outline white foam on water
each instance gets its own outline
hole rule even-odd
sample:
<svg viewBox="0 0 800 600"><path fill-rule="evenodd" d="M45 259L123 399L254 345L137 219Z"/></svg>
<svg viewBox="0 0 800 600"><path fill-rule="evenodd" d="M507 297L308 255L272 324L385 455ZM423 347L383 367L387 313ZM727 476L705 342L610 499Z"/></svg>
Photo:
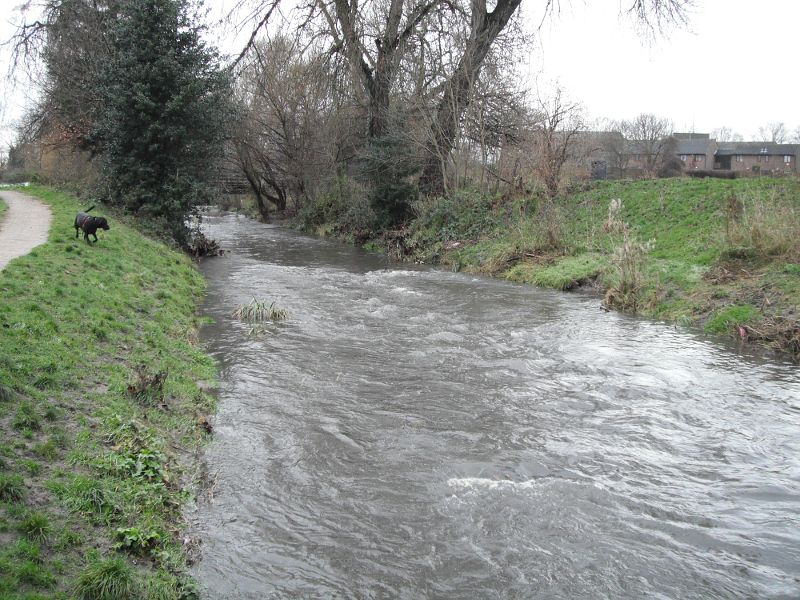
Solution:
<svg viewBox="0 0 800 600"><path fill-rule="evenodd" d="M474 477L469 477L465 478L452 478L447 481L448 486L460 490L484 489L493 490L505 490L509 489L514 490L532 489L538 482L534 479L523 481L502 480Z"/></svg>

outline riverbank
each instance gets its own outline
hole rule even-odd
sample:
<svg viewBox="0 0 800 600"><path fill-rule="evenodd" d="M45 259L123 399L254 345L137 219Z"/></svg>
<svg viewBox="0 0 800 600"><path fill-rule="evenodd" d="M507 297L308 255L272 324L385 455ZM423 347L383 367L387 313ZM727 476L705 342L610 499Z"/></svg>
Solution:
<svg viewBox="0 0 800 600"><path fill-rule="evenodd" d="M729 335L800 358L800 179L747 178L734 180L675 178L642 181L613 181L588 183L558 199L551 211L543 211L544 198L536 195L519 199L505 199L462 190L446 198L424 200L416 205L416 218L404 229L367 241L367 247L384 251L398 259L446 265L459 270L540 286L568 290L583 286L594 287L607 307L703 329L709 333ZM337 232L340 237L364 241L363 233L312 223L314 232Z"/></svg>
<svg viewBox="0 0 800 600"><path fill-rule="evenodd" d="M0 517L0 598L100 598L100 586L115 586L117 598L183 598L192 596L194 586L187 574L181 508L190 495L186 485L195 479L195 454L207 435L202 417L213 410L214 401L202 383L214 378L214 364L198 347L196 335L200 323L195 312L205 290L205 283L188 258L138 233L118 215L95 209L109 218L112 230L99 233L100 241L91 247L75 236L74 217L84 204L65 194L32 185L24 191L45 201L53 210L53 223L48 242L9 264L0 275Z"/></svg>

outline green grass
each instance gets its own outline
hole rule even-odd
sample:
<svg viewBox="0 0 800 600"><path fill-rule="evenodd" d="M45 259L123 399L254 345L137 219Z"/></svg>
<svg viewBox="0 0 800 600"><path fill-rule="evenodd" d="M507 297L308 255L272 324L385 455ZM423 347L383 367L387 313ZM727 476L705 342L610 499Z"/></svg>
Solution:
<svg viewBox="0 0 800 600"><path fill-rule="evenodd" d="M608 267L608 261L600 255L592 253L585 253L577 256L557 257L553 264L542 265L526 262L518 264L503 273L503 277L512 281L563 290L569 290L591 281L598 277Z"/></svg>
<svg viewBox="0 0 800 600"><path fill-rule="evenodd" d="M188 258L138 233L122 216L100 206L94 211L109 218L112 230L100 233L100 242L91 246L74 237L74 214L89 204L48 188L32 187L23 190L51 204L53 222L48 242L10 263L0 274L0 504L0 527L7 550L0 551L0 598L139 598L141 589L173 590L172 599L193 587L186 570L181 541L181 505L188 496L183 482L193 481L195 464L180 459L192 456L207 434L197 423L198 416L212 412L214 402L195 382L215 378L214 364L195 343L199 321L194 312L205 291L204 282ZM141 403L127 389L136 383L143 367L147 372L166 373L156 403ZM137 545L113 547L120 541L116 530L136 527L145 532Z"/></svg>
<svg viewBox="0 0 800 600"><path fill-rule="evenodd" d="M25 497L25 489L24 480L22 476L18 474L10 474L0 473L0 501L5 502L19 502Z"/></svg>
<svg viewBox="0 0 800 600"><path fill-rule="evenodd" d="M736 326L746 325L758 319L759 311L755 306L748 305L742 306L733 306L716 311L710 319L705 324L704 329L711 333L724 333L729 331Z"/></svg>
<svg viewBox="0 0 800 600"><path fill-rule="evenodd" d="M115 558L89 564L79 577L74 588L75 597L79 600L134 600L141 597L142 587L134 570L123 559Z"/></svg>

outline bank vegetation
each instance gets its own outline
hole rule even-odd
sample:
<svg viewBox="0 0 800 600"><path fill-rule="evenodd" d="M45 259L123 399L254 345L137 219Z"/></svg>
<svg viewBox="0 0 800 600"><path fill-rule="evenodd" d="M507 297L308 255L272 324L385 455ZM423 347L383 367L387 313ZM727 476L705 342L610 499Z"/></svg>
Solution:
<svg viewBox="0 0 800 600"><path fill-rule="evenodd" d="M121 214L102 209L113 225L92 247L76 236L72 224L76 212L86 206L69 195L31 186L24 191L42 198L53 210L53 223L48 242L10 263L0 274L0 561L0 597L7 599L57 598L174 600L195 597L197 590L187 570L193 547L182 512L200 478L197 453L207 435L206 415L214 410L214 400L208 391L216 368L198 345L196 309L206 286L189 258L137 233Z"/></svg>

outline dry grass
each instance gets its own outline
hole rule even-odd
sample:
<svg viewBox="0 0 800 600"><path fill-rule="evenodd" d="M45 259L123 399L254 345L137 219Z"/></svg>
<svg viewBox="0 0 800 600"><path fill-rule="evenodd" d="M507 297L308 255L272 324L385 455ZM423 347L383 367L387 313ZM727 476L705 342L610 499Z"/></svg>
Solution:
<svg viewBox="0 0 800 600"><path fill-rule="evenodd" d="M776 256L785 255L799 257L800 253L800 211L795 202L774 190L766 191L761 190L747 193L741 197L731 196L727 202L724 246L730 255L737 256L757 255Z"/></svg>
<svg viewBox="0 0 800 600"><path fill-rule="evenodd" d="M655 241L651 240L645 243L638 242L629 232L628 227L623 226L623 243L613 252L612 263L616 276L614 284L608 287L604 300L606 306L635 312L641 308L641 293L644 288L646 278L644 273L644 269L649 257L649 253L654 247Z"/></svg>
<svg viewBox="0 0 800 600"><path fill-rule="evenodd" d="M765 318L756 325L746 325L742 327L747 339L759 342L775 350L786 353L796 359L800 358L800 320L792 317L777 316Z"/></svg>

